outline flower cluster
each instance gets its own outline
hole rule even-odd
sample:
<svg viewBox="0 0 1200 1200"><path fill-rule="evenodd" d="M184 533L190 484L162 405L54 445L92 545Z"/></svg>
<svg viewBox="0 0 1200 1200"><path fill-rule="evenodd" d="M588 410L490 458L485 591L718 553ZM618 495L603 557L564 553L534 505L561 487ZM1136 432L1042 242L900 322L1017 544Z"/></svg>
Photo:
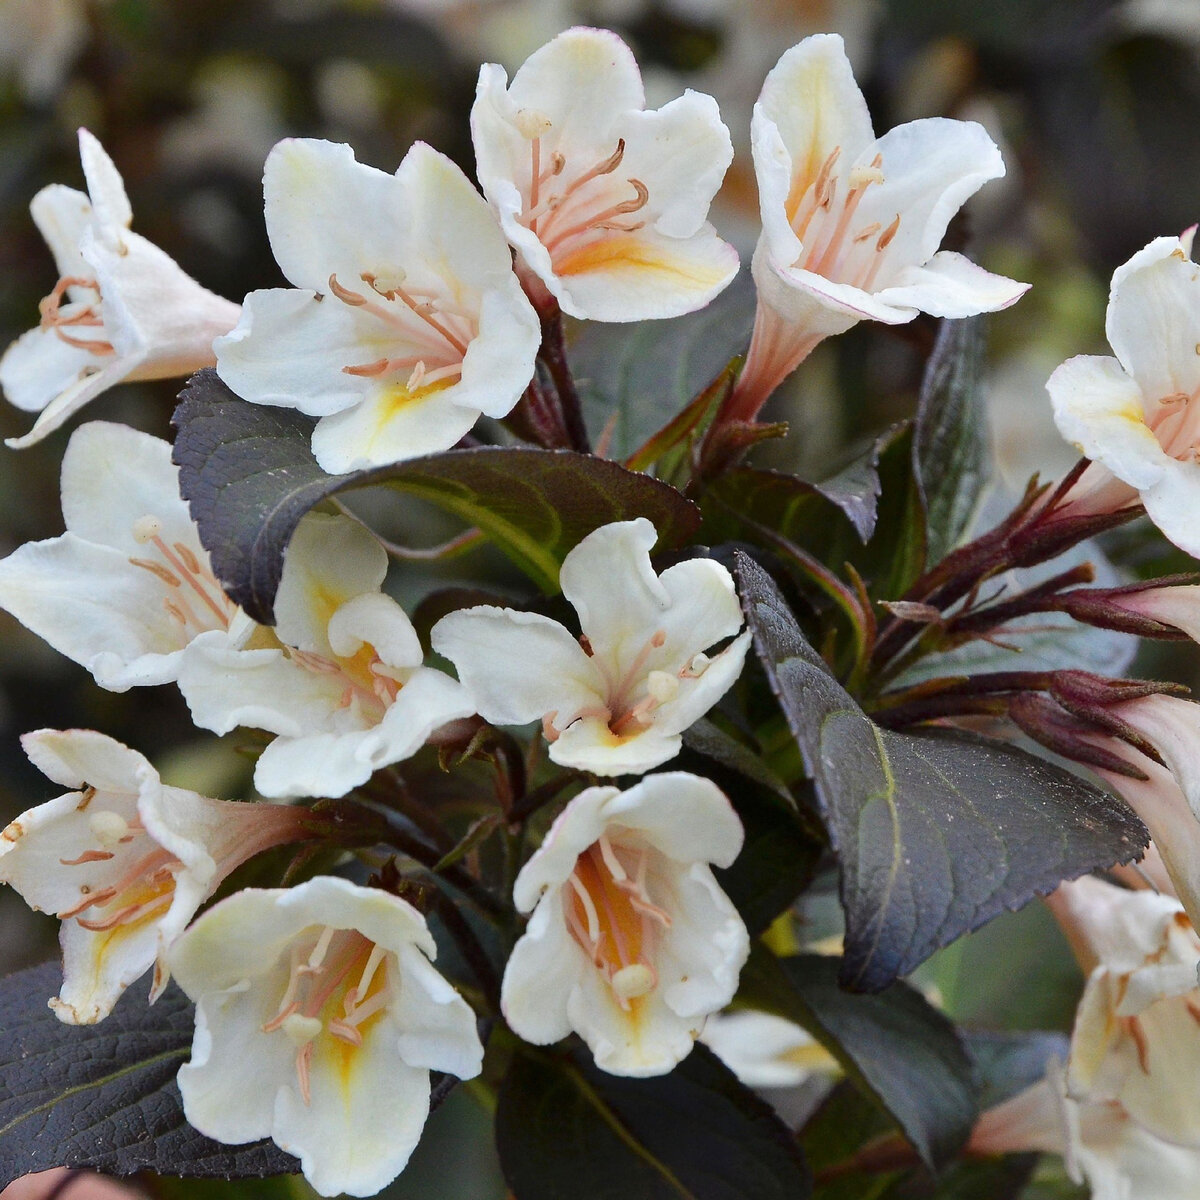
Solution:
<svg viewBox="0 0 1200 1200"><path fill-rule="evenodd" d="M0 359L0 386L13 404L41 415L15 448L42 439L119 381L190 376L176 446L118 423L75 428L62 458L62 535L19 547L0 563L0 606L111 691L174 684L200 730L249 733L254 797L223 801L165 783L143 755L96 731L39 729L22 739L30 760L67 793L27 810L0 833L0 879L62 922L63 987L49 1005L66 1024L105 1019L130 984L152 970L151 1001L174 980L196 1006L191 1058L177 1076L185 1116L200 1133L232 1145L272 1138L322 1195L372 1195L403 1170L449 1078L490 1090L513 1064L561 1066L581 1089L607 1074L651 1081L678 1068L702 1038L751 1086L777 1087L854 1062L854 1048L826 1049L880 1011L791 995L792 974L765 969L739 994L745 964L792 941L794 905L817 871L841 870L845 981L856 956L892 981L982 918L1141 853L1149 830L1161 894L1083 877L1050 899L1088 977L1065 1066L979 1122L968 1152L1055 1151L1102 1196L1184 1195L1177 1181L1200 1165L1200 937L1200 708L1172 684L1099 675L1064 662L1045 670L924 669L966 643L990 642L1035 613L1167 641L1200 639L1195 576L1091 587L1094 569L1076 564L1027 587L1011 581L1144 511L1184 551L1200 552L1194 532L1200 383L1200 280L1187 234L1148 245L1114 275L1107 330L1116 358L1072 358L1048 382L1055 419L1087 459L1056 485L1034 484L1002 523L930 563L919 466L897 511L917 513L907 547L810 553L848 514L867 541L882 480L872 457L860 492L733 466L759 436L762 405L819 342L865 320L957 319L1010 306L1027 288L940 246L958 209L1005 165L982 125L937 117L876 134L839 37L815 35L786 52L765 80L750 130L762 223L750 268L758 301L747 349L623 465L593 453L570 360L573 321L636 322L674 318L707 306L736 276L739 256L708 220L734 151L714 99L692 91L651 111L632 51L611 31L577 28L558 35L513 74L484 65L469 119L479 187L449 158L418 141L391 175L322 140L285 138L266 157L266 234L286 283L231 302L211 294L137 233L118 170L89 132L79 132L87 194L51 185L31 205L60 273L31 330ZM389 562L426 556L383 540L337 493L389 482L477 526L452 546L489 539L521 566L537 561L540 596L443 589L406 613ZM945 822L977 822L996 851L981 900L933 819L950 796ZM200 395L267 435L196 447L187 423ZM1024 751L977 736L980 716L1089 770L1136 809ZM900 1032L947 1038L945 1019L909 988ZM955 748L1010 764L998 785L941 763ZM696 1074L721 1072L721 1105L770 1120L709 1055ZM1064 848L1051 862L1019 823L1036 809L1038 838L1057 815ZM240 887L248 860L286 846L292 854L259 860L270 887Z"/></svg>

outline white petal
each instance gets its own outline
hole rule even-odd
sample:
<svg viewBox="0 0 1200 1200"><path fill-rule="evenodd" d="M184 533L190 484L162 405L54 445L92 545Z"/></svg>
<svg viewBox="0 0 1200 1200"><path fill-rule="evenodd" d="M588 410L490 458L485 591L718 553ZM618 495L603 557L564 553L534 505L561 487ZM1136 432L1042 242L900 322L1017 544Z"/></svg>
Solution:
<svg viewBox="0 0 1200 1200"><path fill-rule="evenodd" d="M94 1024L108 1015L124 990L144 975L154 963L158 949L158 932L155 922L121 925L107 932L96 932L85 929L74 920L63 921L60 933L64 976L59 998L50 1001L50 1006L61 1020L69 1024Z"/></svg>
<svg viewBox="0 0 1200 1200"><path fill-rule="evenodd" d="M683 772L665 772L647 776L637 785L610 799L603 809L607 821L635 829L664 856L677 862L708 862L720 867L730 867L741 849L744 835L741 823L724 793L708 779Z"/></svg>
<svg viewBox="0 0 1200 1200"><path fill-rule="evenodd" d="M536 1045L552 1044L567 1036L572 1028L567 1012L568 997L583 972L594 969L568 931L562 909L563 899L558 889L545 896L535 909L523 934L510 954L503 977L501 1003L506 1021L521 1038Z"/></svg>
<svg viewBox="0 0 1200 1200"><path fill-rule="evenodd" d="M532 54L517 71L508 89L509 99L519 109L528 109L548 118L554 133L568 144L616 142L611 130L625 112L644 108L645 100L639 68L631 51L616 34L600 29L576 27L563 32Z"/></svg>
<svg viewBox="0 0 1200 1200"><path fill-rule="evenodd" d="M113 365L115 361L111 356L103 356L66 342L51 328L37 326L10 344L0 362L0 382L7 400L16 407L26 411L39 412L61 393ZM62 311L70 313L70 305Z"/></svg>
<svg viewBox="0 0 1200 1200"><path fill-rule="evenodd" d="M101 288L105 335L121 357L144 351L144 361L131 377L150 379L181 377L216 362L211 343L237 325L241 307L203 288L160 249L136 233L124 233L118 250L90 231L84 235L80 250L94 272Z"/></svg>
<svg viewBox="0 0 1200 1200"><path fill-rule="evenodd" d="M655 726L665 734L681 734L714 705L729 689L740 676L751 641L751 634L746 631L711 661L698 679L683 681L676 699L666 703L654 714Z"/></svg>
<svg viewBox="0 0 1200 1200"><path fill-rule="evenodd" d="M457 991L431 964L426 956L412 944L400 946L396 953L402 984L389 1006L389 1014L399 1032L398 1045L405 1062L418 1067L448 1072L464 1080L474 1078L482 1068L483 1049L480 1043L474 1013Z"/></svg>
<svg viewBox="0 0 1200 1200"><path fill-rule="evenodd" d="M650 192L647 206L637 217L652 220L656 231L667 238L688 240L706 225L709 207L734 156L728 130L722 122L716 101L710 96L687 89L683 95L654 111L638 111L627 114L622 125L626 151L621 162L621 173L644 183Z"/></svg>
<svg viewBox="0 0 1200 1200"><path fill-rule="evenodd" d="M90 422L73 431L64 454L62 468L62 501L64 521L69 532L98 545L109 546L128 556L147 556L147 546L134 537L134 527L144 516L154 516L161 524L160 535L167 544L182 543L202 560L208 561L186 503L179 494L178 469L172 462L170 443L119 423Z"/></svg>
<svg viewBox="0 0 1200 1200"><path fill-rule="evenodd" d="M856 160L874 139L869 113L839 36L828 34L809 37L785 52L767 76L757 104L758 134L755 147L755 165L762 188L763 150L759 144L764 132L763 122L768 121L778 129L779 144L788 154L797 200L833 151L840 148L840 161L846 165Z"/></svg>
<svg viewBox="0 0 1200 1200"><path fill-rule="evenodd" d="M382 661L391 667L404 668L419 667L423 659L423 651L418 637L407 615L391 597L375 591L355 596L337 609L328 621L328 644L335 655L342 658L352 658L364 644L372 645Z"/></svg>
<svg viewBox="0 0 1200 1200"><path fill-rule="evenodd" d="M683 746L679 734L666 733L655 724L644 730L621 735L613 734L604 720L589 718L571 723L549 747L549 757L556 763L605 776L627 775L644 773L674 758Z"/></svg>
<svg viewBox="0 0 1200 1200"><path fill-rule="evenodd" d="M408 212L404 186L393 176L357 161L351 147L313 139L285 139L276 145L266 160L264 179L266 222L273 253L288 280L297 287L328 293L330 275L335 273L346 287L357 287L363 272L379 274L404 266ZM395 262L381 261L381 254L393 247Z"/></svg>
<svg viewBox="0 0 1200 1200"><path fill-rule="evenodd" d="M756 253L752 267L761 302L767 304L795 327L798 337L818 339L844 332L859 320L870 319L890 324L906 323L917 315L917 308L904 305L893 305L873 294L848 284L836 282L803 268L772 262L768 254Z"/></svg>
<svg viewBox="0 0 1200 1200"><path fill-rule="evenodd" d="M90 543L69 533L55 539L21 546L0 563L0 605L63 655L84 666L104 689L120 692L132 687L160 684L174 681L180 666L180 653L192 637L164 608L167 589L156 577L132 565L119 551Z"/></svg>
<svg viewBox="0 0 1200 1200"><path fill-rule="evenodd" d="M90 269L80 255L79 246L83 234L92 221L92 206L86 194L60 184L50 184L40 190L31 201L30 210L36 226L53 254L60 277L88 278ZM74 288L67 295L74 295L80 289Z"/></svg>
<svg viewBox="0 0 1200 1200"><path fill-rule="evenodd" d="M95 137L82 127L78 132L78 137L81 160L96 224L107 228L108 236L118 238L122 230L127 229L132 221L132 212L121 177L110 157Z"/></svg>
<svg viewBox="0 0 1200 1200"><path fill-rule="evenodd" d="M1200 267L1191 261L1178 238L1157 238L1114 272L1106 322L1109 342L1126 371L1137 381L1148 404L1179 393L1193 396L1200 387L1200 356L1196 350L1196 331L1200 326Z"/></svg>
<svg viewBox="0 0 1200 1200"><path fill-rule="evenodd" d="M22 735L22 745L31 762L44 774L56 783L75 788L89 785L106 792L123 793L136 796L141 789L142 778L158 776L143 756L104 734L89 730L75 729L63 731L44 729Z"/></svg>
<svg viewBox="0 0 1200 1200"><path fill-rule="evenodd" d="M614 322L662 319L685 314L705 306L730 283L738 271L739 259L733 247L720 239L707 223L694 236L684 239L666 237L652 228L601 237L569 253L555 256L554 267L557 296L564 311L578 318Z"/></svg>
<svg viewBox="0 0 1200 1200"><path fill-rule="evenodd" d="M898 306L910 306L935 316L956 319L984 312L998 311L1016 302L1031 286L987 271L956 252L938 251L925 265L906 268L876 295L879 301Z"/></svg>
<svg viewBox="0 0 1200 1200"><path fill-rule="evenodd" d="M524 724L557 710L564 722L577 710L604 703L603 684L589 658L564 626L539 614L485 606L450 613L433 627L430 640L436 652L451 660L484 719L502 724Z"/></svg>
<svg viewBox="0 0 1200 1200"><path fill-rule="evenodd" d="M322 469L334 475L384 465L450 449L473 427L481 411L456 402L457 387L433 387L410 392L403 383L375 385L354 408L321 418L312 437L312 451Z"/></svg>
<svg viewBox="0 0 1200 1200"><path fill-rule="evenodd" d="M1178 547L1194 557L1200 556L1200 521L1197 516L1200 499L1200 465L1196 461L1167 459L1161 477L1142 491L1141 498L1149 517L1164 535Z"/></svg>
<svg viewBox="0 0 1200 1200"><path fill-rule="evenodd" d="M898 126L883 135L868 154L879 153L882 157L883 182L867 187L855 215L856 224L867 225L877 221L885 229L898 213L901 223L888 249L880 279L885 285L894 281L896 268L928 262L938 248L951 218L986 181L1004 176L1005 170L1000 152L981 124L933 116Z"/></svg>
<svg viewBox="0 0 1200 1200"><path fill-rule="evenodd" d="M364 526L345 516L310 512L302 519L287 547L275 607L278 636L291 647L329 655L328 626L335 611L354 597L380 589L387 571L387 554L375 536Z"/></svg>
<svg viewBox="0 0 1200 1200"><path fill-rule="evenodd" d="M508 414L519 399L533 376L534 361L541 337L540 323L511 269L502 284L484 293L480 309L478 335L470 342L463 360L461 382L455 390L455 403L467 408L475 408L489 416L499 418Z"/></svg>
<svg viewBox="0 0 1200 1200"><path fill-rule="evenodd" d="M725 567L714 560L697 558L675 564L659 575L659 583L670 599L670 606L659 618L659 626L666 635L666 641L653 658L650 665L663 664L663 669L676 670L688 663L697 652L707 650L717 642L738 632L743 625L743 616L731 575Z"/></svg>
<svg viewBox="0 0 1200 1200"><path fill-rule="evenodd" d="M652 568L649 555L658 538L654 525L644 517L601 526L583 538L565 557L559 574L562 593L575 609L594 653L604 662L614 664L618 676L623 674L630 660L642 650L672 600Z"/></svg>
<svg viewBox="0 0 1200 1200"><path fill-rule="evenodd" d="M253 291L246 298L239 323L231 332L213 342L219 377L238 395L255 403L294 408L311 416L324 416L360 403L370 385L363 377L346 373L342 368L367 363L374 347L364 346L353 308L326 294L320 301L311 292L287 289Z"/></svg>
<svg viewBox="0 0 1200 1200"><path fill-rule="evenodd" d="M1169 460L1145 420L1142 395L1135 381L1127 375L1115 359L1090 356L1077 356L1060 365L1046 382L1059 432L1085 456L1101 463L1125 483L1142 490L1159 481Z"/></svg>

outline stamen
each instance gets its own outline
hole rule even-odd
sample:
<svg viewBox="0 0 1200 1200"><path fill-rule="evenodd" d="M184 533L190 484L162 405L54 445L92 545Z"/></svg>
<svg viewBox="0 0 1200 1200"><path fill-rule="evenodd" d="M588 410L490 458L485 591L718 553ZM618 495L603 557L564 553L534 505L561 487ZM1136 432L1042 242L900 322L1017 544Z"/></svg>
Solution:
<svg viewBox="0 0 1200 1200"><path fill-rule="evenodd" d="M627 880L628 876L616 855L607 836L603 834L596 842L603 860L613 878L618 884Z"/></svg>
<svg viewBox="0 0 1200 1200"><path fill-rule="evenodd" d="M557 710L554 710L542 716L542 730L543 736L548 743L552 743L558 740L561 735L552 722L557 715Z"/></svg>
<svg viewBox="0 0 1200 1200"><path fill-rule="evenodd" d="M109 887L97 892L87 892L78 904L67 910L60 910L55 915L61 920L69 920L94 905L102 905L116 896L118 890L114 887Z"/></svg>
<svg viewBox="0 0 1200 1200"><path fill-rule="evenodd" d="M115 856L112 851L100 850L89 850L72 860L59 859L60 864L64 866L74 866L94 862L111 860Z"/></svg>
<svg viewBox="0 0 1200 1200"><path fill-rule="evenodd" d="M182 581L165 567L150 560L131 557L128 561L133 565L152 573L165 584L171 587L181 587Z"/></svg>
<svg viewBox="0 0 1200 1200"><path fill-rule="evenodd" d="M369 301L358 293L346 288L337 281L335 273L329 276L329 289L335 297L347 304L355 307L368 305Z"/></svg>
<svg viewBox="0 0 1200 1200"><path fill-rule="evenodd" d="M889 245L896 235L900 226L901 220L900 214L897 214L876 243L876 249L881 252Z"/></svg>
<svg viewBox="0 0 1200 1200"><path fill-rule="evenodd" d="M389 366L389 360L385 357L371 363L359 365L343 366L342 371L346 374L363 377L376 377L385 373Z"/></svg>
<svg viewBox="0 0 1200 1200"><path fill-rule="evenodd" d="M120 843L130 832L130 824L117 813L109 810L100 810L89 815L88 822L89 830L102 847L108 848Z"/></svg>
<svg viewBox="0 0 1200 1200"><path fill-rule="evenodd" d="M614 973L610 981L610 986L619 1001L626 1001L646 995L653 990L657 982L656 974L650 966L641 961L622 968Z"/></svg>
<svg viewBox="0 0 1200 1200"><path fill-rule="evenodd" d="M568 881L579 900L585 915L589 940L594 944L598 944L600 937L600 926L597 911L593 900L588 890L573 872Z"/></svg>
<svg viewBox="0 0 1200 1200"><path fill-rule="evenodd" d="M162 521L155 516L147 514L135 521L131 530L134 540L140 544L147 544L160 534L162 527Z"/></svg>
<svg viewBox="0 0 1200 1200"><path fill-rule="evenodd" d="M332 926L326 926L319 937L307 961L307 967L310 972L320 969L326 956L333 938L335 931Z"/></svg>

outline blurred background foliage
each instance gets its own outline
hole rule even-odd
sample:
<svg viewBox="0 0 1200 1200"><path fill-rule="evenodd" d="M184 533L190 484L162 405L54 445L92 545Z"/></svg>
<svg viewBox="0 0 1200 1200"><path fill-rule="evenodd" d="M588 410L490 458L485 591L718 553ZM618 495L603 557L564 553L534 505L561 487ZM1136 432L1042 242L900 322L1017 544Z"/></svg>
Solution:
<svg viewBox="0 0 1200 1200"><path fill-rule="evenodd" d="M949 237L988 267L1035 284L1023 302L992 320L988 395L999 489L1018 490L1033 471L1052 475L1075 457L1054 432L1043 385L1051 369L1071 354L1104 351L1104 309L1111 270L1154 236L1178 233L1200 217L1200 0L534 0L0 0L0 346L35 322L38 301L55 283L54 265L27 213L30 197L50 181L82 187L74 130L83 124L102 140L125 177L138 229L208 287L230 298L283 282L266 240L261 201L262 160L277 138L296 134L351 142L360 160L391 171L415 138L427 141L473 171L467 116L480 61L500 61L512 72L535 47L572 23L608 25L629 40L643 66L652 106L690 87L716 95L739 152L713 217L748 260L758 228L747 127L763 76L784 49L813 31L841 32L880 130L922 116L979 119L1002 147L1009 175L983 189ZM96 727L150 755L170 781L221 796L246 795L250 764L235 742L194 731L175 688L100 693L86 674L0 613L0 821L47 797L54 788L25 763L16 736L44 725ZM822 346L768 413L791 421L791 437L762 449L759 461L819 477L874 433L910 414L934 323L925 317L892 330L868 323ZM937 957L922 975L954 1016L989 1027L1067 1027L1080 981L1052 922L1038 907L998 921ZM501 1196L483 1128L487 1119L461 1088L431 1126L416 1159L389 1196ZM0 451L0 552L62 532L56 477L68 430L26 452ZM167 437L175 384L115 388L88 409L87 418L123 421ZM54 922L29 915L16 898L0 894L0 942L5 972L51 954ZM417 575L396 571L396 594L411 606L435 579L463 585L521 586L479 550ZM427 546L457 532L432 515L391 508L372 514L391 537ZM1162 542L1126 532L1110 549L1126 570L1167 569ZM591 370L601 371L636 332L619 329L577 334ZM1146 662L1156 672L1188 678L1196 666L1172 650ZM0 405L0 435L24 433L30 416ZM628 401L653 403L650 381Z"/></svg>

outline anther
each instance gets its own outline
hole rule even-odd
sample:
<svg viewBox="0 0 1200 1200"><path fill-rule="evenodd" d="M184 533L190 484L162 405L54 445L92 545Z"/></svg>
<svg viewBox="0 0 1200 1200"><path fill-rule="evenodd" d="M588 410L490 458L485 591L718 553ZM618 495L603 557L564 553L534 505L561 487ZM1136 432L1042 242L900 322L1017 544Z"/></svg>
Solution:
<svg viewBox="0 0 1200 1200"><path fill-rule="evenodd" d="M548 133L552 127L552 123L546 115L531 109L521 109L515 114L514 123L521 136L531 141Z"/></svg>
<svg viewBox="0 0 1200 1200"><path fill-rule="evenodd" d="M280 1022L278 1026L293 1043L298 1048L302 1048L319 1036L324 1027L320 1019L316 1017L304 1015L298 1012L293 1012L288 1015Z"/></svg>
<svg viewBox="0 0 1200 1200"><path fill-rule="evenodd" d="M675 699L678 694L680 686L679 676L658 670L651 670L647 677L647 689L649 696L660 704L665 704Z"/></svg>
<svg viewBox="0 0 1200 1200"><path fill-rule="evenodd" d="M898 213L893 220L884 231L876 243L876 249L879 251L886 249L890 244L896 235L900 226L901 217Z"/></svg>
<svg viewBox="0 0 1200 1200"><path fill-rule="evenodd" d="M655 972L644 963L633 963L615 972L610 981L611 988L618 1000L626 1001L643 996L652 991L656 983Z"/></svg>
<svg viewBox="0 0 1200 1200"><path fill-rule="evenodd" d="M121 843L129 832L129 823L117 813L109 810L102 810L90 814L88 820L89 830L102 847L106 849Z"/></svg>
<svg viewBox="0 0 1200 1200"><path fill-rule="evenodd" d="M359 294L346 288L337 281L335 273L329 276L329 290L341 301L352 306L363 306L369 303L367 299Z"/></svg>
<svg viewBox="0 0 1200 1200"><path fill-rule="evenodd" d="M162 522L155 516L147 514L135 521L132 527L132 535L137 544L147 544L160 534L162 527Z"/></svg>

